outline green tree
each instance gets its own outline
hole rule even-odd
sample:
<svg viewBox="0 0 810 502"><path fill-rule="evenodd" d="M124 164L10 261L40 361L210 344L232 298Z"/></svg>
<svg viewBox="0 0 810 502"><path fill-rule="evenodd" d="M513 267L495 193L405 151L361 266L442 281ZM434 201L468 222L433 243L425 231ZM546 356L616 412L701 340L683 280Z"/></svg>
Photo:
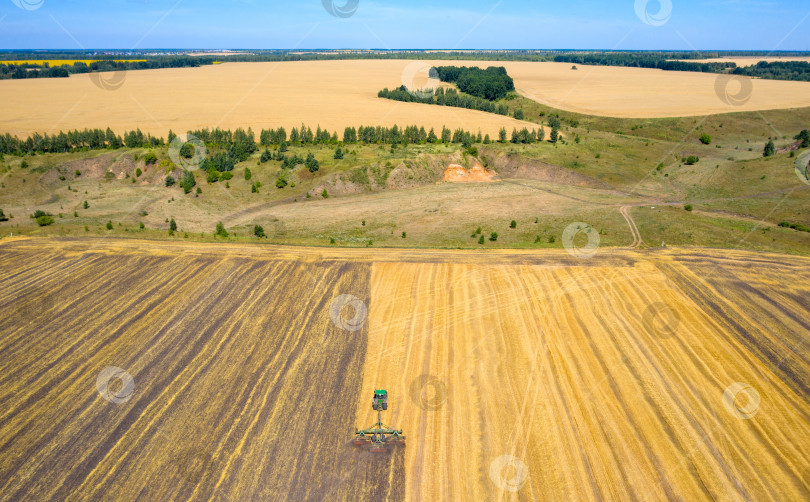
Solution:
<svg viewBox="0 0 810 502"><path fill-rule="evenodd" d="M556 240L554 236L550 236L548 240L548 243L554 243Z"/></svg>
<svg viewBox="0 0 810 502"><path fill-rule="evenodd" d="M484 236L482 235L479 237L478 244L483 245L485 242Z"/></svg>
<svg viewBox="0 0 810 502"><path fill-rule="evenodd" d="M514 112L514 118L517 120L523 120L524 118L524 114L522 109L516 109Z"/></svg>
<svg viewBox="0 0 810 502"><path fill-rule="evenodd" d="M83 207L84 209L88 209L89 207L88 201L84 200L86 201L83 201Z"/></svg>
<svg viewBox="0 0 810 502"><path fill-rule="evenodd" d="M319 164L317 160L311 152L307 156L306 161L305 159L305 164L308 170L313 173L319 170Z"/></svg>
<svg viewBox="0 0 810 502"><path fill-rule="evenodd" d="M227 238L229 234L228 233L225 228L223 223L219 221L216 225L215 236L224 237L222 238Z"/></svg>
<svg viewBox="0 0 810 502"><path fill-rule="evenodd" d="M329 197L328 193L326 189L327 188L324 188L321 195L325 199Z"/></svg>
<svg viewBox="0 0 810 502"><path fill-rule="evenodd" d="M263 227L259 225L254 225L254 227L253 232L255 236L259 238L263 238L266 237Z"/></svg>
<svg viewBox="0 0 810 502"><path fill-rule="evenodd" d="M810 147L810 130L805 129L801 131L798 135L794 137L794 139L800 141L799 148L805 148Z"/></svg>
<svg viewBox="0 0 810 502"><path fill-rule="evenodd" d="M344 158L344 154L343 151L340 146L338 146L335 151L334 155L334 159L336 160L340 160Z"/></svg>
<svg viewBox="0 0 810 502"><path fill-rule="evenodd" d="M151 151L148 151L144 156L144 161L146 165L155 164L157 161L157 157L155 153Z"/></svg>
<svg viewBox="0 0 810 502"><path fill-rule="evenodd" d="M692 155L690 156L688 156L685 161L686 165L693 165L699 162L699 157Z"/></svg>
<svg viewBox="0 0 810 502"><path fill-rule="evenodd" d="M699 139L702 144L707 145L711 144L712 140L711 136L709 134L705 133L701 135Z"/></svg>
<svg viewBox="0 0 810 502"><path fill-rule="evenodd" d="M511 229L515 229L517 226L517 222L514 220L513 219L510 223L510 227Z"/></svg>
<svg viewBox="0 0 810 502"><path fill-rule="evenodd" d="M763 153L763 157L767 157L775 155L775 145L773 141L769 139L769 142L765 145Z"/></svg>
<svg viewBox="0 0 810 502"><path fill-rule="evenodd" d="M170 227L169 225L170 231L172 231L173 232L177 230L177 226L176 222L173 217L170 220Z"/></svg>
<svg viewBox="0 0 810 502"><path fill-rule="evenodd" d="M111 220L108 220L107 224L106 222L106 229L109 230L113 230L113 222L112 224Z"/></svg>
<svg viewBox="0 0 810 502"><path fill-rule="evenodd" d="M248 181L252 178L252 174L251 170L247 167L246 166L244 173L244 177L246 181Z"/></svg>
<svg viewBox="0 0 810 502"><path fill-rule="evenodd" d="M168 175L165 179L165 185L166 187L170 187L174 185L176 181L171 175Z"/></svg>
<svg viewBox="0 0 810 502"><path fill-rule="evenodd" d="M692 204L686 204L684 207L685 210L690 212L693 211L693 207Z"/></svg>
<svg viewBox="0 0 810 502"><path fill-rule="evenodd" d="M493 242L497 241L498 237L498 236L497 232L492 232L490 236L489 240Z"/></svg>
<svg viewBox="0 0 810 502"><path fill-rule="evenodd" d="M196 180L193 172L189 171L184 171L180 184L186 194L190 193L192 189L196 186Z"/></svg>
<svg viewBox="0 0 810 502"><path fill-rule="evenodd" d="M142 171L138 166L135 171L136 177L140 177L142 175Z"/></svg>
<svg viewBox="0 0 810 502"><path fill-rule="evenodd" d="M9 219L4 213L2 209L0 209L0 221L8 221Z"/></svg>

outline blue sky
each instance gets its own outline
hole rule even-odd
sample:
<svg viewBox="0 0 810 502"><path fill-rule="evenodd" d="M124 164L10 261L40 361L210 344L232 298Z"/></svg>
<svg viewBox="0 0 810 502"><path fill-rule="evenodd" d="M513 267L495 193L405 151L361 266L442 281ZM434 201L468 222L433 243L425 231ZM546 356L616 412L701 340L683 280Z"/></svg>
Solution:
<svg viewBox="0 0 810 502"><path fill-rule="evenodd" d="M524 49L591 48L625 50L641 49L810 50L810 3L806 0L649 0L645 10L645 0L625 0L445 1L441 2L358 0L354 14L344 18L331 15L321 0L286 2L271 0L0 0L0 49L41 48L77 49L104 48L138 49L155 48L365 48ZM346 6L346 0L335 0L337 7Z"/></svg>

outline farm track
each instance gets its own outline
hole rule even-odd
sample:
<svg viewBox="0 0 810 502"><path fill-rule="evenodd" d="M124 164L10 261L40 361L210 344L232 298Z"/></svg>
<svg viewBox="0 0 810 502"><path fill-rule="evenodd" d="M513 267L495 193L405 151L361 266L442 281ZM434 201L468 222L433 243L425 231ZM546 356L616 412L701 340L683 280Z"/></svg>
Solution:
<svg viewBox="0 0 810 502"><path fill-rule="evenodd" d="M801 500L810 497L810 324L806 316L810 279L808 258L720 250L601 250L594 258L581 260L560 252L497 251L481 252L307 248L78 239L18 239L0 245L0 500L139 498L152 499L598 500L737 499ZM405 431L409 445L388 455L372 456L347 445L354 428L374 422L369 400L373 388L387 388L391 397L384 421ZM136 385L129 401L117 405L102 399L95 387L97 374L109 365L131 372ZM339 294L352 294L368 305L368 318L359 331L341 330L329 318L329 303ZM762 398L753 418L742 420L723 404L723 391L736 382L748 383ZM504 454L513 457L512 468L496 469Z"/></svg>

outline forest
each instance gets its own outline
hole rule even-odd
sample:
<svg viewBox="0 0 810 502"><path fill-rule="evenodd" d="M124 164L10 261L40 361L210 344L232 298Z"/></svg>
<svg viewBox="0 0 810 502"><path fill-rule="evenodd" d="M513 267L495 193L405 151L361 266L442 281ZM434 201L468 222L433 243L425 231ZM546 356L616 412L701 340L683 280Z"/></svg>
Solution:
<svg viewBox="0 0 810 502"><path fill-rule="evenodd" d="M505 67L489 67L485 69L474 67L438 66L436 70L441 81L456 84L460 91L475 97L493 101L506 97L507 93L515 90L513 79L507 73Z"/></svg>

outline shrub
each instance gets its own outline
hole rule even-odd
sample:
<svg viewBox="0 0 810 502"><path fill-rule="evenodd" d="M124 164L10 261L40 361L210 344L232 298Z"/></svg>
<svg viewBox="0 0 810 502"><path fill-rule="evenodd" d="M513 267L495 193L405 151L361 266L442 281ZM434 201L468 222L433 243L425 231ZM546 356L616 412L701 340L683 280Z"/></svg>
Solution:
<svg viewBox="0 0 810 502"><path fill-rule="evenodd" d="M329 197L327 190L324 188L321 195L324 199Z"/></svg>
<svg viewBox="0 0 810 502"><path fill-rule="evenodd" d="M222 238L227 238L229 234L228 233L225 228L222 222L218 222L216 225L215 236L224 237Z"/></svg>
<svg viewBox="0 0 810 502"><path fill-rule="evenodd" d="M497 232L492 232L494 233L491 233L489 240L494 242L497 241L498 237L498 236Z"/></svg>
<svg viewBox="0 0 810 502"><path fill-rule="evenodd" d="M146 165L155 164L157 161L157 157L155 153L151 151L148 151L144 156L144 162Z"/></svg>
<svg viewBox="0 0 810 502"><path fill-rule="evenodd" d="M684 207L685 210L690 212L693 211L693 206L690 204L686 204Z"/></svg>
<svg viewBox="0 0 810 502"><path fill-rule="evenodd" d="M265 233L262 226L258 225L254 225L254 227L253 232L256 237L261 238L266 237Z"/></svg>
<svg viewBox="0 0 810 502"><path fill-rule="evenodd" d="M335 240L334 238L330 238L330 244L335 244Z"/></svg>
<svg viewBox="0 0 810 502"><path fill-rule="evenodd" d="M190 193L193 187L196 186L196 180L194 174L190 171L184 171L182 179L180 185L183 189L186 194Z"/></svg>
<svg viewBox="0 0 810 502"><path fill-rule="evenodd" d="M554 236L550 236L548 240L548 243L555 243L556 240Z"/></svg>
<svg viewBox="0 0 810 502"><path fill-rule="evenodd" d="M340 160L344 158L344 154L341 148L338 146L335 151L334 155L334 159L336 160Z"/></svg>
<svg viewBox="0 0 810 502"><path fill-rule="evenodd" d="M244 173L244 177L246 181L249 181L252 177L252 173L249 168L246 167Z"/></svg>
<svg viewBox="0 0 810 502"><path fill-rule="evenodd" d="M113 229L113 225L111 221L112 220L108 220L107 225L106 223L106 228L107 230L111 230Z"/></svg>
<svg viewBox="0 0 810 502"><path fill-rule="evenodd" d="M479 238L478 243L479 245L483 245L485 242L484 237L482 234Z"/></svg>
<svg viewBox="0 0 810 502"><path fill-rule="evenodd" d="M36 216L36 221L39 226L46 226L50 225L54 223L54 219L50 216L52 215L44 214L37 217Z"/></svg>
<svg viewBox="0 0 810 502"><path fill-rule="evenodd" d="M84 200L86 201L83 201L83 207L84 209L88 209L89 207L88 201Z"/></svg>
<svg viewBox="0 0 810 502"><path fill-rule="evenodd" d="M140 177L142 174L142 170L138 167L137 169L136 167L135 173L136 177Z"/></svg>
<svg viewBox="0 0 810 502"><path fill-rule="evenodd" d="M176 222L173 217L172 217L170 221L170 231L175 231L177 230L177 226Z"/></svg>
<svg viewBox="0 0 810 502"><path fill-rule="evenodd" d="M524 118L524 114L522 109L516 109L514 112L514 118L517 120L523 120Z"/></svg>
<svg viewBox="0 0 810 502"><path fill-rule="evenodd" d="M145 226L143 222L141 222L139 223L139 227L142 231L145 227Z"/></svg>
<svg viewBox="0 0 810 502"><path fill-rule="evenodd" d="M685 160L685 164L688 165L693 165L699 162L699 157L692 155L688 156Z"/></svg>
<svg viewBox="0 0 810 502"><path fill-rule="evenodd" d="M282 177L278 177L275 184L278 189L284 188L287 184L287 180Z"/></svg>
<svg viewBox="0 0 810 502"><path fill-rule="evenodd" d="M81 171L77 169L76 169L74 173L76 177L82 176L81 175Z"/></svg>
<svg viewBox="0 0 810 502"><path fill-rule="evenodd" d="M168 175L165 179L165 185L166 187L170 187L174 185L176 182L176 180L170 175Z"/></svg>
<svg viewBox="0 0 810 502"><path fill-rule="evenodd" d="M514 220L513 219L510 223L510 227L511 229L515 229L517 226L517 222Z"/></svg>
<svg viewBox="0 0 810 502"><path fill-rule="evenodd" d="M269 161L273 159L273 154L268 149L264 149L266 150L261 154L260 161L262 163Z"/></svg>
<svg viewBox="0 0 810 502"><path fill-rule="evenodd" d="M711 136L709 134L705 133L700 136L699 141L705 145L707 145L711 144L712 140Z"/></svg>
<svg viewBox="0 0 810 502"><path fill-rule="evenodd" d="M23 160L21 163L21 168L28 168L29 164L28 165L27 161Z"/></svg>
<svg viewBox="0 0 810 502"><path fill-rule="evenodd" d="M775 153L775 145L774 143L771 139L765 146L763 152L763 157L769 157L774 155Z"/></svg>

